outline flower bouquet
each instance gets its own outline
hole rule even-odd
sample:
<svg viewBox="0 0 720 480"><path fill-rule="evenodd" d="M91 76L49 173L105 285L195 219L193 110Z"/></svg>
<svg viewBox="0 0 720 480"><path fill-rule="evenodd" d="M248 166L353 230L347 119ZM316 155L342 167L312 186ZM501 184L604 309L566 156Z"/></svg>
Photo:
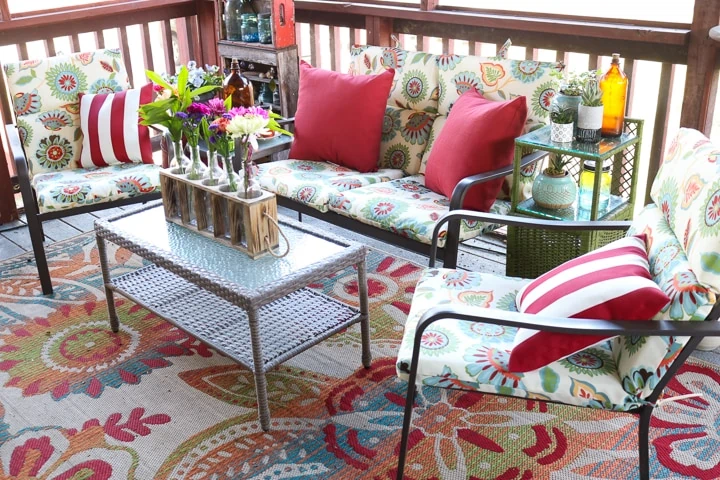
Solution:
<svg viewBox="0 0 720 480"><path fill-rule="evenodd" d="M186 122L184 114L193 102L193 98L212 91L219 87L212 85L207 85L192 89L189 84L189 70L183 66L177 76L177 85L171 85L155 72L146 71L147 77L155 84L155 88L158 93L157 100L139 107L140 123L147 126L152 125L162 127L168 131L174 146L174 156L171 162L181 169L183 173L188 167L189 161L182 154L182 135L187 132L189 127Z"/></svg>

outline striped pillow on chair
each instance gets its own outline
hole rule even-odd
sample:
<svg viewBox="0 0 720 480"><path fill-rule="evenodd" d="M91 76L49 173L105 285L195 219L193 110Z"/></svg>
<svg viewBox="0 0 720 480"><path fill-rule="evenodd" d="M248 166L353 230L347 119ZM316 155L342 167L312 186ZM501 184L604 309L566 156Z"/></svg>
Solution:
<svg viewBox="0 0 720 480"><path fill-rule="evenodd" d="M138 89L132 89L109 94L83 94L80 98L80 118L82 132L84 136L80 161L82 167L86 168L101 167L126 163L153 163L150 136L148 127L139 124L138 107L153 101L153 85L150 83Z"/></svg>
<svg viewBox="0 0 720 480"><path fill-rule="evenodd" d="M645 235L626 237L561 265L525 285L516 296L518 311L547 317L600 319L605 320L651 320L671 299L653 282L649 269ZM575 353L608 338L604 336L563 334L526 329L519 329L515 338L509 361L509 370L515 372L525 372L537 369Z"/></svg>

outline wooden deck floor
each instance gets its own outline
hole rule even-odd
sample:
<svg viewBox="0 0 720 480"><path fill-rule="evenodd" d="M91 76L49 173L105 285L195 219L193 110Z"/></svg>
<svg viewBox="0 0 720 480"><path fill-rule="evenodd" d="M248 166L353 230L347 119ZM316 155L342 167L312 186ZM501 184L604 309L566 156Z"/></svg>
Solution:
<svg viewBox="0 0 720 480"><path fill-rule="evenodd" d="M505 239L503 233L496 235L486 235L463 244L459 258L459 265L465 269L490 273L504 274L505 266ZM134 206L103 210L44 222L43 226L46 238L45 243L47 245L73 237L85 232L93 231L95 219L115 214L126 209L137 208ZM29 232L23 215L19 221L0 225L0 261L31 251L32 247ZM315 226L320 230L331 231L336 234L362 243L376 249L385 251L395 256L402 257L422 265L427 265L427 258L383 243L328 224L319 220L305 216L303 222ZM295 212L281 208L280 213L295 218Z"/></svg>

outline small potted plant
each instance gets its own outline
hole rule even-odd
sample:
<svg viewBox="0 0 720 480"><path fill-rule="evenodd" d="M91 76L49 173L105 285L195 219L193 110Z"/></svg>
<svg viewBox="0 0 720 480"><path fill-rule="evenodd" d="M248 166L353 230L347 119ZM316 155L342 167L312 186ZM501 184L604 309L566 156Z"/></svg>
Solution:
<svg viewBox="0 0 720 480"><path fill-rule="evenodd" d="M603 116L603 93L598 83L597 79L593 77L586 82L583 89L581 102L578 111L577 140L586 143L596 143L600 141Z"/></svg>
<svg viewBox="0 0 720 480"><path fill-rule="evenodd" d="M577 193L577 186L573 178L566 169L568 161L563 155L557 154L551 154L548 165L535 179L532 186L532 194L534 202L542 208L553 209L561 209L570 207L575 200Z"/></svg>
<svg viewBox="0 0 720 480"><path fill-rule="evenodd" d="M572 142L573 138L574 126L573 122L574 112L571 107L563 107L556 103L551 106L550 116L551 124L551 131L550 140L553 142L565 143Z"/></svg>

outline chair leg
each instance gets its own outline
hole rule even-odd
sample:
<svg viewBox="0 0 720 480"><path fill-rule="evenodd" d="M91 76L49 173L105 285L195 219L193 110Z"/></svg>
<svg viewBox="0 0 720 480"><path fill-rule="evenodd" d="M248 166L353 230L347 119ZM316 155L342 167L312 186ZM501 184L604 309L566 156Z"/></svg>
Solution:
<svg viewBox="0 0 720 480"><path fill-rule="evenodd" d="M27 222L34 254L36 265L40 279L43 295L52 295L53 289L44 247L44 235L41 222L33 213L26 211Z"/></svg>
<svg viewBox="0 0 720 480"><path fill-rule="evenodd" d="M408 383L407 393L403 419L403 423L399 455L397 475L397 480L402 480L403 478L406 460L407 448L409 433L412 417L412 413L415 397L416 386L413 377L413 381Z"/></svg>
<svg viewBox="0 0 720 480"><path fill-rule="evenodd" d="M639 424L639 462L640 480L650 480L649 454L649 429L653 411L653 407L648 405L643 408L640 413Z"/></svg>

